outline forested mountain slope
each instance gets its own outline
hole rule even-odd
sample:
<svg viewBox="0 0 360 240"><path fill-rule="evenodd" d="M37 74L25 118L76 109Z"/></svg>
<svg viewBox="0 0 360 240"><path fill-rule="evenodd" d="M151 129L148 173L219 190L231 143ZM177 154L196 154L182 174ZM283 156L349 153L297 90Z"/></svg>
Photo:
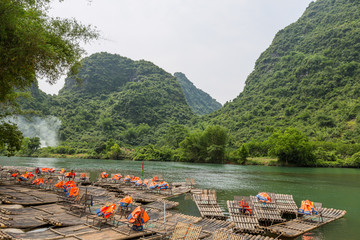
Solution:
<svg viewBox="0 0 360 240"><path fill-rule="evenodd" d="M213 124L222 124L230 129L236 140L246 141L253 139L264 139L270 135L273 129L293 126L304 132L313 140L334 141L339 140L350 143L355 142L360 143L360 50L360 1L346 0L319 0L311 3L299 20L278 32L269 48L263 52L256 62L254 71L248 76L244 90L236 99L224 105L222 109L209 116L206 121Z"/></svg>
<svg viewBox="0 0 360 240"><path fill-rule="evenodd" d="M50 96L44 100L43 94L38 94L42 99L35 98L35 106L31 101L23 105L25 109L41 110L44 114L57 116L63 123L59 133L61 141L67 145L81 145L85 148L94 148L96 144L103 143L112 138L118 142L122 142L129 145L138 145L151 143L156 141L156 135L162 125L166 125L170 122L184 124L193 116L190 108L186 102L184 94L175 77L149 62L143 60L135 61L115 54L103 53L96 53L84 59L80 71L76 77L82 80L80 84L72 78L66 78L64 87L57 96ZM35 93L39 93L39 89L35 89Z"/></svg>
<svg viewBox="0 0 360 240"><path fill-rule="evenodd" d="M208 94L200 89L196 88L192 82L182 73L180 72L176 72L178 73L174 73L174 75L179 83L185 95L187 102L194 113L199 115L203 115L211 113L215 111L223 106L219 103Z"/></svg>

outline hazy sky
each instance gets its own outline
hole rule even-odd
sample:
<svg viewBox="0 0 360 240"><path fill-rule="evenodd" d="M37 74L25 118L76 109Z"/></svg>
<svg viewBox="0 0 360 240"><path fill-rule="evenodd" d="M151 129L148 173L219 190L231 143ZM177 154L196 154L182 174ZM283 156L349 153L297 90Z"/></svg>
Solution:
<svg viewBox="0 0 360 240"><path fill-rule="evenodd" d="M102 38L84 46L89 55L96 52L104 51L121 55L135 60L144 59L154 63L169 73L182 72L199 88L208 93L222 104L237 97L243 89L246 79L253 69L256 60L269 45L277 32L298 19L312 0L91 0L66 0L61 3L54 2L50 15L68 18L72 16L84 24L90 24L96 26ZM39 86L43 91L53 94L63 87L64 81L60 80L57 84L53 85L40 81Z"/></svg>

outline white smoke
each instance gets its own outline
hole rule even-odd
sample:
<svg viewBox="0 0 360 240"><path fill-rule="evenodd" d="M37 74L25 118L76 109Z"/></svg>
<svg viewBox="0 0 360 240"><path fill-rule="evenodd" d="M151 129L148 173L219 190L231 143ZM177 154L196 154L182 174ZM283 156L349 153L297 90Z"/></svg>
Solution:
<svg viewBox="0 0 360 240"><path fill-rule="evenodd" d="M28 138L40 137L41 147L56 146L58 145L58 132L61 126L61 122L58 118L53 116L49 116L44 118L36 116L30 117L17 116L15 117L11 117L7 118L7 121L13 123L17 124L19 130L23 133L24 137L30 137Z"/></svg>

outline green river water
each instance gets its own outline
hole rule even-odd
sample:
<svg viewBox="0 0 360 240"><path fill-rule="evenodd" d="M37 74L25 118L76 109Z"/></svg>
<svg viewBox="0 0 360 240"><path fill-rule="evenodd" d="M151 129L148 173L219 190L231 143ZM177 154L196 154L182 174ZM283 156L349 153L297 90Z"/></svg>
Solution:
<svg viewBox="0 0 360 240"><path fill-rule="evenodd" d="M331 239L360 239L360 169L320 168L298 168L255 166L246 166L211 164L196 164L172 162L145 162L144 178L156 175L162 175L164 179L170 182L184 181L185 178L195 178L198 188L215 189L217 193L218 201L224 212L227 212L226 205L226 200L232 200L235 195L255 195L262 191L288 194L292 194L297 204L306 199L317 202L323 202L323 207L347 210L345 217L314 230L305 238L314 240ZM21 166L65 168L70 170L90 172L93 181L103 169L109 173L115 173L140 175L141 162L127 161L74 159L42 158L32 158L0 157L0 166ZM195 204L187 194L176 198L175 200L180 202L179 211L185 214L200 216ZM296 239L306 239L302 236Z"/></svg>

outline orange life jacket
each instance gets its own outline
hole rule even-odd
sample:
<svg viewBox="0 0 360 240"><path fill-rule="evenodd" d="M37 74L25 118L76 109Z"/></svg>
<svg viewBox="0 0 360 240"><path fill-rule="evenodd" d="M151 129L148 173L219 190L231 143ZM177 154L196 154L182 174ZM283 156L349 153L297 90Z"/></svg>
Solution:
<svg viewBox="0 0 360 240"><path fill-rule="evenodd" d="M128 205L132 204L132 200L131 196L127 196L123 198L119 201L122 206L121 202L122 203L126 203L124 204Z"/></svg>
<svg viewBox="0 0 360 240"><path fill-rule="evenodd" d="M64 181L60 181L53 186L55 187L60 188L64 188L62 187L66 184L65 183Z"/></svg>
<svg viewBox="0 0 360 240"><path fill-rule="evenodd" d="M132 183L134 183L140 179L139 177L133 177L131 180Z"/></svg>
<svg viewBox="0 0 360 240"><path fill-rule="evenodd" d="M50 172L52 173L55 172L55 168L50 168L49 171Z"/></svg>
<svg viewBox="0 0 360 240"><path fill-rule="evenodd" d="M99 211L100 214L101 212L100 216L101 215L105 218L107 219L108 218L115 212L116 204L110 204L112 205L102 207L100 208L100 212L98 209L97 212Z"/></svg>
<svg viewBox="0 0 360 240"><path fill-rule="evenodd" d="M36 184L37 186L37 182L38 183L40 179L37 179L33 180L32 184Z"/></svg>
<svg viewBox="0 0 360 240"><path fill-rule="evenodd" d="M59 173L61 174L65 173L65 169L64 168L60 170Z"/></svg>
<svg viewBox="0 0 360 240"><path fill-rule="evenodd" d="M118 180L122 178L122 175L120 174L116 174L111 178L114 180Z"/></svg>
<svg viewBox="0 0 360 240"><path fill-rule="evenodd" d="M87 173L81 173L80 176L80 178L85 179L87 177L86 174Z"/></svg>
<svg viewBox="0 0 360 240"><path fill-rule="evenodd" d="M71 187L70 190L69 197L76 197L79 193L80 189L77 187Z"/></svg>
<svg viewBox="0 0 360 240"><path fill-rule="evenodd" d="M101 178L103 178L103 179L108 177L108 173L104 172L101 173Z"/></svg>
<svg viewBox="0 0 360 240"><path fill-rule="evenodd" d="M14 173L10 176L13 177L19 176L17 175L20 173Z"/></svg>
<svg viewBox="0 0 360 240"><path fill-rule="evenodd" d="M128 219L129 223L133 223L136 226L141 226L145 223L150 220L150 219L146 211L139 206L129 215Z"/></svg>
<svg viewBox="0 0 360 240"><path fill-rule="evenodd" d="M41 171L44 172L49 172L49 168L41 168Z"/></svg>
<svg viewBox="0 0 360 240"><path fill-rule="evenodd" d="M157 176L154 176L152 180L154 182L158 181L159 180Z"/></svg>

